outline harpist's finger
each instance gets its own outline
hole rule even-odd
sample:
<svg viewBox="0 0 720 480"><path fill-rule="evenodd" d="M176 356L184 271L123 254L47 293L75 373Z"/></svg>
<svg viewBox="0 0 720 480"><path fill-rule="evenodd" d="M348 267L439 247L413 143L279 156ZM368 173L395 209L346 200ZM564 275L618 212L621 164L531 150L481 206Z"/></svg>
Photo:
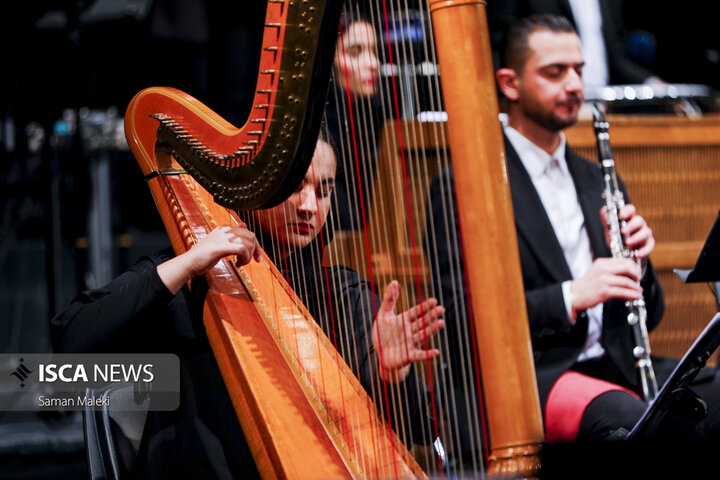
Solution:
<svg viewBox="0 0 720 480"><path fill-rule="evenodd" d="M444 307L441 306L437 306L411 324L410 332L413 336L413 338L422 332L429 333L428 329L442 317L445 311Z"/></svg>
<svg viewBox="0 0 720 480"><path fill-rule="evenodd" d="M423 317L429 312L431 312L438 302L435 298L429 298L420 304L413 307L403 313L403 318L411 322L414 322Z"/></svg>
<svg viewBox="0 0 720 480"><path fill-rule="evenodd" d="M409 353L409 357L412 362L428 360L438 357L440 353L439 349L422 350L414 350Z"/></svg>
<svg viewBox="0 0 720 480"><path fill-rule="evenodd" d="M380 309L377 316L392 314L394 310L397 300L399 296L399 282L393 279L388 285L384 294Z"/></svg>
<svg viewBox="0 0 720 480"><path fill-rule="evenodd" d="M424 313L422 316L415 318L412 324L411 332L414 334L425 328L432 322L443 316L445 313L445 309L442 305L438 305Z"/></svg>
<svg viewBox="0 0 720 480"><path fill-rule="evenodd" d="M421 343L435 335L440 329L444 328L445 324L444 319L436 319L430 324L421 330L416 333L414 333L412 338L415 343Z"/></svg>
<svg viewBox="0 0 720 480"><path fill-rule="evenodd" d="M422 316L419 316L414 319L413 327L413 331L416 331L427 326L431 322L442 316L445 312L445 308L441 305L437 305L423 312Z"/></svg>
<svg viewBox="0 0 720 480"><path fill-rule="evenodd" d="M252 256L257 262L261 261L261 248L257 240L255 240L253 245L253 249Z"/></svg>

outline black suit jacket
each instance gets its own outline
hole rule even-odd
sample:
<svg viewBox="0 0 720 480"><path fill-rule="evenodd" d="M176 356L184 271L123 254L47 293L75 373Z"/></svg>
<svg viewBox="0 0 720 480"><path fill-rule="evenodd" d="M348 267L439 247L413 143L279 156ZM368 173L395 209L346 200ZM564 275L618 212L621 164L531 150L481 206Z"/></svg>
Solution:
<svg viewBox="0 0 720 480"><path fill-rule="evenodd" d="M505 137L507 162L530 329L531 333L539 392L543 408L551 387L560 375L574 363L584 347L587 335L587 316L581 313L573 325L568 318L562 294L562 281L573 279L559 243L539 197L529 176L513 147ZM574 180L594 258L611 256L607 245L600 210L603 204L601 171L598 164L584 159L576 154L568 147L566 157L570 173ZM604 304L602 341L606 351L630 385L637 385L637 373L632 355L632 333L625 317L623 301L615 300ZM437 238L437 248L427 254L437 256L437 263L431 261L436 292L441 294L444 299L453 298L452 285L465 285L463 279L450 279L458 269L452 269L454 250L445 246L454 238L459 238L456 218L445 221L445 214L440 208L430 209L427 217L433 217L434 225L433 231ZM648 314L648 328L653 329L660 321L664 308L662 291L651 262L648 262L642 282ZM450 195L453 205L455 200L453 171L449 169L441 173L432 183L430 191L430 205L439 205L443 194ZM457 341L460 335L453 335L456 302L445 303L448 335L450 342Z"/></svg>
<svg viewBox="0 0 720 480"><path fill-rule="evenodd" d="M561 248L539 197L525 168L510 142L505 137L505 146L521 263L536 364L539 369L553 370L540 388L550 388L558 373L562 373L574 362L584 345L587 333L587 317L581 313L575 324L569 322L563 301L561 283L572 278ZM566 154L568 168L575 184L594 258L611 256L605 237L605 230L599 212L604 203L602 174L598 163L589 161L577 155L568 146ZM632 333L625 317L623 301L606 302L603 311L602 343L608 354L631 385L637 384L637 375L632 354ZM653 329L660 321L664 308L662 291L652 264L648 262L642 283L648 314L648 328ZM628 194L620 181L626 200Z"/></svg>
<svg viewBox="0 0 720 480"><path fill-rule="evenodd" d="M624 16L622 0L600 0L600 6L602 21L602 31L607 55L609 79L609 84L631 84L642 83L654 73L631 59L627 55L624 43ZM548 13L564 16L570 20L577 29L577 26L568 0L489 0L488 5L488 20L493 45L496 67L500 67L499 51L502 47L504 33L514 20L536 13Z"/></svg>

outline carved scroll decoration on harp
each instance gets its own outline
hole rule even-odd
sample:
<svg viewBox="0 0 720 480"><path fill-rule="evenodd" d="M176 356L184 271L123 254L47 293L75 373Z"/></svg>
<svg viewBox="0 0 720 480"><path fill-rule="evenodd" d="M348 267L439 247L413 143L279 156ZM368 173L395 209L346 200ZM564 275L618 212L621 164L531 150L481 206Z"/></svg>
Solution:
<svg viewBox="0 0 720 480"><path fill-rule="evenodd" d="M182 252L217 225L239 221L234 211L275 206L294 190L310 163L322 113L342 2L269 1L255 104L247 122L241 129L230 124L195 99L171 88L150 88L137 94L126 111L126 136L146 177L176 252ZM363 388L346 365L340 365L342 374L322 392L309 390L307 378L314 369L299 370L298 349L282 342L283 324L302 324L303 341L314 342L318 365L336 365L335 349L267 257L238 269L226 260L206 275L209 286L204 318L208 336L259 470L264 477L425 477L423 472L395 435L387 430ZM475 183L458 187L458 205L483 204L462 222L466 231L479 238L485 228L495 230L484 237L495 240L482 249L467 248L471 290L475 290L476 334L482 365L489 370L483 376L491 440L490 472L536 475L542 430L527 322L517 248L499 124L492 71L485 6L483 1L430 1L449 119L450 144L457 173ZM356 419L352 431L340 428L347 424L340 415L338 392L344 392L343 402L353 402ZM477 91L480 84L483 95L459 96L463 90ZM301 312L288 319L276 314L283 311ZM478 188L485 199L476 201ZM486 271L498 272L492 279Z"/></svg>
<svg viewBox="0 0 720 480"><path fill-rule="evenodd" d="M635 251L631 251L625 244L625 240L621 231L626 223L618 216L625 204L623 193L619 188L615 168L615 164L609 140L609 124L598 106L593 102L592 106L594 130L596 137L599 160L603 176L603 195L605 202L611 252L614 258L627 258L640 263ZM646 308L643 296L638 299L625 301L627 323L632 327L634 346L632 352L636 362L643 398L648 402L652 402L658 396L658 386L652 363L648 331L646 323Z"/></svg>

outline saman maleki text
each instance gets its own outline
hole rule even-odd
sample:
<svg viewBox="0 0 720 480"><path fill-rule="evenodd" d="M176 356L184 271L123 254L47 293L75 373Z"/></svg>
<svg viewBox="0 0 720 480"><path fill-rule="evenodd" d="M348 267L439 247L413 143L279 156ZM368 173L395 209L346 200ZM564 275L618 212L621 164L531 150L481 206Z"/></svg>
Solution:
<svg viewBox="0 0 720 480"><path fill-rule="evenodd" d="M111 383L120 382L152 382L154 377L152 364L97 364L87 367L82 364L51 364L39 364L39 381L47 383L60 382L70 383L83 382L107 382Z"/></svg>
<svg viewBox="0 0 720 480"><path fill-rule="evenodd" d="M106 396L93 397L91 396L61 397L57 398L40 395L37 400L38 407L101 407L110 406L110 397Z"/></svg>

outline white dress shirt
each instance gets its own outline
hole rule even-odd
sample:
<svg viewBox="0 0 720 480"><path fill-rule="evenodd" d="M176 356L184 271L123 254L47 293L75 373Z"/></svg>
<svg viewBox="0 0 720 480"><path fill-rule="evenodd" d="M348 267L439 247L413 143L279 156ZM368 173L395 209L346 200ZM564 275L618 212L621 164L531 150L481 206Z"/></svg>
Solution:
<svg viewBox="0 0 720 480"><path fill-rule="evenodd" d="M608 84L609 78L607 54L602 28L602 18L599 0L569 0L569 2L581 42L585 64L583 68L583 78L586 86L604 86Z"/></svg>
<svg viewBox="0 0 720 480"><path fill-rule="evenodd" d="M583 215L573 180L568 169L565 155L566 147L565 137L561 133L561 143L551 156L510 126L505 126L504 131L519 156L533 183L551 223L561 247L573 278L579 278L589 270L593 262L593 257ZM585 347L578 360L583 360L600 356L605 352L600 342L602 327L602 311L603 307L602 303L585 311L589 318L588 335ZM569 320L574 322L570 297L570 280L562 283L564 301Z"/></svg>

